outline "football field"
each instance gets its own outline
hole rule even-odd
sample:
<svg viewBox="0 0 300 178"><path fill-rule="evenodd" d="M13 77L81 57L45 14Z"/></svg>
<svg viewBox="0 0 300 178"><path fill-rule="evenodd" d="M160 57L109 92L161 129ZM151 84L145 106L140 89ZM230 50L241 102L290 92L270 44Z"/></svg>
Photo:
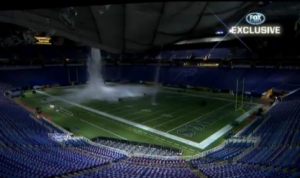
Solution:
<svg viewBox="0 0 300 178"><path fill-rule="evenodd" d="M93 138L98 136L102 136L163 145L175 147L183 150L188 154L195 154L202 150L189 144L185 144L181 139L197 143L201 143L249 111L254 109L258 105L248 102L246 98L242 110L235 111L235 97L228 94L223 94L217 93L189 91L182 93L176 90L162 89L157 93L156 100L156 105L152 105L153 97L147 95L140 97L133 97L123 98L123 101L115 102L93 100L89 100L81 103L73 104L61 99L67 91L63 88L49 89L41 93L34 94L27 92L22 100L33 107L41 107L43 112L49 115L52 121L60 126L69 128L74 134L86 136L88 138ZM48 107L42 100L44 99L48 100L56 107L60 107L75 114L71 115L61 112L56 112ZM114 117L124 119L118 122ZM176 136L177 140L167 136ZM165 137L162 133L168 134ZM155 131L160 131L158 135ZM105 112L107 115L100 114ZM220 140L219 137L214 140ZM139 124L138 126L131 123ZM131 122L123 122L123 120ZM99 111L102 113L95 112Z"/></svg>

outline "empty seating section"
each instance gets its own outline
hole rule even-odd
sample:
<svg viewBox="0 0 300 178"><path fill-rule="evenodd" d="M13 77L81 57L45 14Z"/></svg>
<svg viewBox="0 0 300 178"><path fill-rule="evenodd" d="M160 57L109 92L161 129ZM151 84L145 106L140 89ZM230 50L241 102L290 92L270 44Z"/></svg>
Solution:
<svg viewBox="0 0 300 178"><path fill-rule="evenodd" d="M260 86L265 80L266 78L270 76L272 72L275 72L271 69L256 69L254 70L248 69L248 71L246 75L244 76L245 80L245 87L247 91L251 91L254 92L256 87ZM269 89L274 87L275 86L271 86L267 85L266 88ZM262 90L258 90L259 94L267 90L260 91Z"/></svg>
<svg viewBox="0 0 300 178"><path fill-rule="evenodd" d="M242 90L242 79L245 79L245 91L260 95L269 89L273 88L284 89L284 91L291 91L295 89L300 85L292 84L290 78L300 75L296 70L274 69L251 69L243 68L236 69L214 68L181 67L165 66L160 67L159 72L156 66L108 66L105 70L104 75L106 80L125 80L133 82L146 81L151 81L149 82L157 81L165 85L183 85L203 87L207 87L215 89L230 90L236 90L236 85L237 79L239 79L240 85L239 90ZM141 75L135 75L137 74L143 74Z"/></svg>
<svg viewBox="0 0 300 178"><path fill-rule="evenodd" d="M299 91L296 91L285 98L268 111L269 118L258 129L254 134L254 136L259 136L261 140L258 146L250 152L236 162L251 165L263 165L267 166L278 167L281 169L287 168L300 170L300 150L299 146L300 142L300 119L299 121L300 113L300 100L298 99Z"/></svg>
<svg viewBox="0 0 300 178"><path fill-rule="evenodd" d="M238 51L237 49L235 54L232 54L232 58L245 58L253 55L251 53L248 49L243 48L239 48Z"/></svg>
<svg viewBox="0 0 300 178"><path fill-rule="evenodd" d="M0 82L0 95L1 95L7 91L8 91L14 88L9 84L3 83Z"/></svg>
<svg viewBox="0 0 300 178"><path fill-rule="evenodd" d="M170 68L169 70L170 72L169 76L171 77L166 79L168 80L163 83L166 83L172 85L189 85L190 81L191 83L193 79L194 79L197 72L197 69L195 68L173 68L175 69Z"/></svg>
<svg viewBox="0 0 300 178"><path fill-rule="evenodd" d="M300 85L298 84L283 83L281 83L281 84L275 87L275 92L276 90L283 91L292 91L297 89L300 88Z"/></svg>
<svg viewBox="0 0 300 178"><path fill-rule="evenodd" d="M215 163L214 165L215 161L214 159L210 159L205 157L199 157L201 158L191 159L190 161L190 165L191 167L196 169L202 167L210 167L215 165Z"/></svg>
<svg viewBox="0 0 300 178"><path fill-rule="evenodd" d="M291 174L289 173L284 173L280 171L270 170L257 167L243 165L227 164L226 165L216 166L204 168L200 168L200 171L209 178L229 178L233 177L244 178L262 178L260 177L269 178L286 178L291 176Z"/></svg>
<svg viewBox="0 0 300 178"><path fill-rule="evenodd" d="M132 157L123 162L110 165L113 162L117 162L127 157L118 151L114 151L108 148L95 146L84 140L75 137L65 140L60 143L54 141L47 136L48 132L56 132L61 133L61 131L46 121L41 120L38 122L31 118L27 111L2 95L0 95L0 177L29 178L33 178L52 177L75 173L76 172L90 169L100 167L100 168L85 174L76 177L107 177L116 178L125 177L123 178L142 177L179 178L183 177L190 178L198 177L188 167L184 160L178 159L168 160L134 157ZM8 85L1 85L1 91L3 92L10 88Z"/></svg>
<svg viewBox="0 0 300 178"><path fill-rule="evenodd" d="M122 54L122 56L119 54L111 54L104 51L100 52L103 58L116 59L121 59L119 58L128 59L136 58L145 59L155 59L159 58L166 59L174 59L172 60L181 59L188 59L192 56L193 56L197 59L203 59L206 55L210 54L209 60L219 59L223 59L228 57L229 54L231 54L231 58L235 59L238 58L248 58L253 55L248 49L244 48L236 48L234 53L232 49L223 47L219 47L214 49L212 48L206 48L187 50L168 50L152 52L138 55L139 54Z"/></svg>
<svg viewBox="0 0 300 178"><path fill-rule="evenodd" d="M173 59L187 59L190 54L189 55L190 50L185 50L187 51L178 51L174 52L172 56L168 55L171 53L167 52L162 52L162 56L167 58L170 57L170 58L173 57Z"/></svg>
<svg viewBox="0 0 300 178"><path fill-rule="evenodd" d="M86 83L87 80L86 69L83 65L82 67L49 67L29 69L7 70L0 70L0 81L6 83L8 83L14 86L23 87L25 87L37 85L51 85L53 84L68 85L70 84L69 77L69 73L74 78L72 82L76 81L77 79L75 74L77 69L78 79L78 83Z"/></svg>
<svg viewBox="0 0 300 178"><path fill-rule="evenodd" d="M83 140L67 140L69 141L65 141L64 144L65 145L75 151L82 153L84 153L91 156L96 157L102 160L107 160L105 161L113 162L117 161L126 157L125 155L117 152L112 152L110 149L106 148L102 148L95 146L91 145L85 141Z"/></svg>
<svg viewBox="0 0 300 178"><path fill-rule="evenodd" d="M128 163L134 164L142 166L157 167L166 167L179 168L183 168L188 166L185 161L184 159L157 159L153 158L135 157L131 157L126 160L127 164Z"/></svg>
<svg viewBox="0 0 300 178"><path fill-rule="evenodd" d="M240 136L248 136L253 133L253 132L262 122L263 121L262 118L257 118L253 121L252 121L251 125L250 125L243 130L241 131Z"/></svg>
<svg viewBox="0 0 300 178"><path fill-rule="evenodd" d="M295 70L282 69L280 70L276 70L269 75L268 78L265 79L265 82L280 83L286 82L289 78L297 74L297 71Z"/></svg>
<svg viewBox="0 0 300 178"><path fill-rule="evenodd" d="M215 82L213 88L219 89L230 90L236 90L233 88L237 86L236 85L237 80L241 80L246 74L249 71L245 69L234 69L232 70L228 70L224 71L217 76L215 78Z"/></svg>
<svg viewBox="0 0 300 178"><path fill-rule="evenodd" d="M190 160L190 164L193 168L206 167L217 161L223 161L228 160L240 154L248 148L254 146L254 144L250 142L230 142L226 144L221 148L213 151L209 151L205 156L206 157L202 157L195 159Z"/></svg>
<svg viewBox="0 0 300 178"><path fill-rule="evenodd" d="M122 76L121 74L122 70L121 72L121 67L110 66L106 66L104 69L103 79L104 78L106 80L115 81L120 80L122 79L121 75Z"/></svg>
<svg viewBox="0 0 300 178"><path fill-rule="evenodd" d="M63 174L70 173L89 168L106 164L108 163L102 160L87 156L70 150L66 148L59 147L35 148L28 148L22 148L14 149L4 148L0 153L1 164L0 172L13 176L20 177L24 177L24 173L28 177L44 177L57 176Z"/></svg>
<svg viewBox="0 0 300 178"><path fill-rule="evenodd" d="M121 177L122 178L132 178L130 177L147 178L157 177L162 178L179 178L183 177L190 178L197 178L196 174L194 174L192 170L190 170L184 160L176 159L161 159L137 157L131 157L121 163L117 163L111 166L85 174L75 177L78 178L84 178L88 177L95 178L100 177L117 178Z"/></svg>
<svg viewBox="0 0 300 178"><path fill-rule="evenodd" d="M292 84L296 84L300 85L300 76L299 78L300 73L297 69L297 72L286 80L285 82L288 83Z"/></svg>
<svg viewBox="0 0 300 178"><path fill-rule="evenodd" d="M279 88L277 87L281 85L285 82L291 77L296 74L296 71L294 70L289 70L283 69L281 70L277 70L271 71L271 74L258 85L254 90L254 91L259 92L264 92L266 88L274 88L272 87ZM264 77L268 75L265 75L261 77ZM292 90L288 90L286 91L290 91ZM280 88L282 88L282 87L278 87ZM269 70L271 70L270 68Z"/></svg>
<svg viewBox="0 0 300 178"><path fill-rule="evenodd" d="M122 150L124 150L129 153L133 153L150 155L167 156L179 156L178 154L170 151L156 148L139 145L132 145L129 143L124 143L116 141L104 140L100 140L96 142L106 146L111 147Z"/></svg>
<svg viewBox="0 0 300 178"><path fill-rule="evenodd" d="M43 119L38 120L40 121L42 125L43 125L47 128L50 129L50 133L51 132L55 133L53 132L58 133L62 133L64 132L60 129L56 127L52 124L48 122Z"/></svg>
<svg viewBox="0 0 300 178"><path fill-rule="evenodd" d="M156 70L157 68L153 66L123 66L121 69L121 80L128 80L133 82L146 81L154 81L155 77Z"/></svg>
<svg viewBox="0 0 300 178"><path fill-rule="evenodd" d="M192 84L193 84L192 86L210 87L213 88L213 86L212 86L215 81L215 79L219 77L220 75L224 73L224 70L220 69L221 70L215 69L203 68L203 70L198 70L197 74L194 79L193 77Z"/></svg>
<svg viewBox="0 0 300 178"><path fill-rule="evenodd" d="M48 139L47 140L48 135L48 131L46 128L39 124L29 117L29 113L22 108L20 108L17 104L13 103L2 96L0 96L0 101L1 105L0 112L0 128L1 138L0 142L5 145L21 145L19 146L26 145L33 145L54 146L58 144Z"/></svg>
<svg viewBox="0 0 300 178"><path fill-rule="evenodd" d="M44 126L45 122L38 122L31 118L26 110L16 104L1 94L0 99L0 177L19 177L30 178L52 177L75 172L108 164L113 161L126 157L125 155L107 148L102 148L90 145L89 143L83 140L78 140L66 142L64 147L60 144L52 140L48 137L48 133L56 127L51 127L52 129L48 130L49 126L49 122L45 128ZM10 87L2 85L0 87L2 92Z"/></svg>
<svg viewBox="0 0 300 178"><path fill-rule="evenodd" d="M300 108L300 102L298 101L287 101L285 102L281 102L275 105L267 114L271 117L253 134L256 136L261 136L262 138L261 143L260 141L260 146L271 146L294 145L293 139L295 134L300 128L299 118L300 114L299 110Z"/></svg>
<svg viewBox="0 0 300 178"><path fill-rule="evenodd" d="M218 165L214 164L214 160L226 160L227 152L230 156L232 146L237 143L232 143L212 152L208 152L204 158L194 159L190 161L192 167L196 168L205 175L212 178L219 177L217 178L228 177L268 177L272 178L295 177L299 176L299 172L293 175L290 170L300 170L300 123L299 124L300 108L299 91L295 91L282 100L284 101L278 103L268 111L266 121L259 119L255 120L251 127L244 130L241 136L248 136L250 132L255 136L260 137L261 140L256 147L252 147L248 152L235 162L239 164L230 164ZM241 147L240 150L245 149L245 147Z"/></svg>
<svg viewBox="0 0 300 178"><path fill-rule="evenodd" d="M205 157L215 160L227 160L236 156L240 154L248 148L255 145L253 143L243 142L238 142L232 143L234 142L229 142L222 148L218 150L211 152L208 153Z"/></svg>
<svg viewBox="0 0 300 178"><path fill-rule="evenodd" d="M267 90L282 85L292 85L290 84L284 83L288 78L298 74L292 70L288 72L285 69L283 73L281 70L265 69L220 69L198 68L190 68L173 68L173 75L170 72L170 77L173 76L168 82L164 81L163 83L167 83L173 85L184 84L194 86L198 86L209 87L217 89L232 90L236 90L236 84L238 78L241 86L242 83L242 79L245 78L245 90L247 91L261 94ZM284 87L288 91L292 91L289 89L295 89L295 85L294 87ZM283 76L277 80L279 74ZM239 90L243 89L240 86Z"/></svg>
<svg viewBox="0 0 300 178"><path fill-rule="evenodd" d="M210 60L216 59L220 59L225 58L229 55L227 54L231 54L231 58L243 58L251 56L251 52L248 50L244 48L238 48L235 53L231 53L231 49L227 48L215 48L213 51L212 48L204 48L202 49L192 50L188 50L164 51L154 53L146 54L146 58L155 58L159 56L163 58L164 59L171 59L169 58L176 59L188 59L192 54L195 58L200 59L204 58L206 55L210 54Z"/></svg>
<svg viewBox="0 0 300 178"><path fill-rule="evenodd" d="M191 169L185 168L174 168L154 167L150 167L134 165L126 163L118 163L111 166L105 167L102 169L90 172L86 174L80 175L73 178L96 178L100 177L107 178L155 178L153 177L162 178L195 178L199 177L190 170Z"/></svg>
<svg viewBox="0 0 300 178"><path fill-rule="evenodd" d="M236 90L236 82L238 78L241 86L242 82L242 79L245 79L245 91L260 95L269 89L273 88L285 91L291 91L300 87L300 74L297 70L275 69L265 69L259 68L255 69L239 68L235 69L219 68L178 67L172 66L163 66L158 69L156 66L113 66L107 65L104 69L102 74L105 80L114 81L125 81L136 82L145 81L152 82L156 81L168 85L185 85L203 87L207 87L215 89L230 90ZM27 86L53 84L67 85L78 80L78 83L86 83L88 79L86 68L82 66L72 67L49 67L30 69L8 70L0 70L0 80L3 82L22 87ZM238 88L242 91L242 86Z"/></svg>
<svg viewBox="0 0 300 178"><path fill-rule="evenodd" d="M283 101L295 100L299 100L300 98L300 89L297 89L295 90L283 98Z"/></svg>
<svg viewBox="0 0 300 178"><path fill-rule="evenodd" d="M80 60L88 58L87 57L88 48L80 46L74 47L75 46L69 47L65 47L60 44L57 45L50 45L42 46L44 45L28 46L24 45L21 47L17 46L11 47L13 46L10 46L10 50L2 49L0 49L0 58L4 58L8 59L12 57L12 53L14 57L15 56L16 56L20 59L31 59L31 61L42 61L46 64L49 63L53 64L54 63L60 62L61 63L64 59L68 58L73 61ZM61 42L63 43L63 39ZM22 61L24 60L19 60Z"/></svg>

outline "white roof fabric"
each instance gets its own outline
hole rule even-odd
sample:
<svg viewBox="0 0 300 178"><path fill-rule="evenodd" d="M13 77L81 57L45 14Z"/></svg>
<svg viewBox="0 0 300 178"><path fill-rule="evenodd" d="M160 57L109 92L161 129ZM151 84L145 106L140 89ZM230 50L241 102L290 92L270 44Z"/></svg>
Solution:
<svg viewBox="0 0 300 178"><path fill-rule="evenodd" d="M63 36L77 42L105 50L112 53L124 53L122 52L133 53L142 52L156 46L161 46L177 42L193 35L201 34L204 31L221 23L218 20L211 12L212 11L217 14L223 21L233 16L240 10L244 10L254 5L250 2L208 2L203 1L201 2L166 2L150 3L128 4L97 6L74 7L75 14L74 18L74 28L72 29L65 24L62 20L62 9L46 9L15 11L0 11L0 21L8 23L12 23L39 31L51 32L58 36Z"/></svg>

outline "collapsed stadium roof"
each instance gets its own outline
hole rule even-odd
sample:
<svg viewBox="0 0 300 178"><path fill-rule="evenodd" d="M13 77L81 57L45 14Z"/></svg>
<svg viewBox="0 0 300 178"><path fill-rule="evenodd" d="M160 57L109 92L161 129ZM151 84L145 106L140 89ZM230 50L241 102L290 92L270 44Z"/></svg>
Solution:
<svg viewBox="0 0 300 178"><path fill-rule="evenodd" d="M148 3L126 4L99 6L89 6L59 9L48 9L4 11L0 12L0 21L19 25L39 31L45 31L56 35L63 36L77 42L95 47L114 53L119 53L126 52L133 53L145 51L153 47L162 46L180 41L188 38L201 36L214 27L221 24L220 20L228 22L236 21L243 17L247 12L257 5L257 2L204 2L168 2ZM220 19L219 21L215 16L216 14Z"/></svg>

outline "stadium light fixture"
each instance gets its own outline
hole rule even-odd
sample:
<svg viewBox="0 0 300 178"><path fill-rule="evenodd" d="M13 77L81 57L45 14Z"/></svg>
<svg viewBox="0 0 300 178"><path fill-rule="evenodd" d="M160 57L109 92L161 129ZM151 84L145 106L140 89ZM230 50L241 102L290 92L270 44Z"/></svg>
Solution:
<svg viewBox="0 0 300 178"><path fill-rule="evenodd" d="M228 27L214 12L209 8L207 9L223 24L228 30L232 29ZM239 38L236 34L232 34L248 49L252 54L252 50ZM246 16L248 15L248 11L235 25L236 26L238 26L242 21L245 17ZM214 50L223 40L220 41L214 46L210 52L211 54ZM228 33L222 38L225 39L230 33L231 32L226 32Z"/></svg>

